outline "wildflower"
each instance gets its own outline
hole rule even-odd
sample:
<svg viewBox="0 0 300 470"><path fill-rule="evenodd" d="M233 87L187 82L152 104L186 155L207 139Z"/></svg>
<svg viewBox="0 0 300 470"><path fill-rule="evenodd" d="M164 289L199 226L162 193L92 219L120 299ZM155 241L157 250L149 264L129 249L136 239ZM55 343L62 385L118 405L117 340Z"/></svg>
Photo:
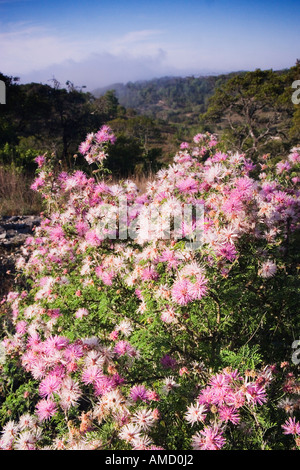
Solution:
<svg viewBox="0 0 300 470"><path fill-rule="evenodd" d="M126 336L126 337L130 335L133 330L131 323L127 320L123 320L117 325L116 330L120 332Z"/></svg>
<svg viewBox="0 0 300 470"><path fill-rule="evenodd" d="M277 268L276 263L270 260L268 260L262 264L261 268L259 271L260 276L264 278L269 278L275 275Z"/></svg>
<svg viewBox="0 0 300 470"><path fill-rule="evenodd" d="M95 364L94 366L90 366L82 372L82 379L83 383L87 384L91 384L95 383L98 379L102 377L102 372Z"/></svg>
<svg viewBox="0 0 300 470"><path fill-rule="evenodd" d="M284 432L284 434L287 434L300 435L300 423L296 421L295 416L294 418L290 417L281 427L283 428Z"/></svg>
<svg viewBox="0 0 300 470"><path fill-rule="evenodd" d="M191 294L194 300L199 300L204 296L206 295L207 291L207 284L208 280L203 276L201 275L197 275L195 283L194 282L191 288Z"/></svg>
<svg viewBox="0 0 300 470"><path fill-rule="evenodd" d="M152 443L151 437L143 435L139 439L135 439L132 444L133 446L133 450L147 450Z"/></svg>
<svg viewBox="0 0 300 470"><path fill-rule="evenodd" d="M267 401L267 398L265 389L255 383L251 384L246 385L246 398L250 403L257 404L261 405Z"/></svg>
<svg viewBox="0 0 300 470"><path fill-rule="evenodd" d="M40 155L36 157L34 161L37 163L39 168L40 168L45 164L46 160L45 155Z"/></svg>
<svg viewBox="0 0 300 470"><path fill-rule="evenodd" d="M180 149L188 149L189 147L189 143L187 142L182 142L180 145Z"/></svg>
<svg viewBox="0 0 300 470"><path fill-rule="evenodd" d="M15 422L16 421L10 420L3 426L2 432L1 430L2 437L1 439L2 445L7 446L11 445L11 444L17 436L19 429L19 425Z"/></svg>
<svg viewBox="0 0 300 470"><path fill-rule="evenodd" d="M236 411L237 410L233 407L223 405L218 409L220 420L226 422L230 421L235 425L239 423L240 419L240 417Z"/></svg>
<svg viewBox="0 0 300 470"><path fill-rule="evenodd" d="M132 418L132 422L138 426L143 430L148 430L152 427L155 422L152 412L153 411L145 408L142 408L135 413Z"/></svg>
<svg viewBox="0 0 300 470"><path fill-rule="evenodd" d="M48 376L44 378L40 384L39 389L40 396L44 398L45 397L53 397L54 393L58 392L61 386L62 380L61 378L55 375L48 375Z"/></svg>
<svg viewBox="0 0 300 470"><path fill-rule="evenodd" d="M130 391L130 395L131 399L135 402L139 400L143 401L147 401L148 397L148 393L146 388L142 385L135 385L137 386L133 386Z"/></svg>
<svg viewBox="0 0 300 470"><path fill-rule="evenodd" d="M194 450L220 450L224 446L226 442L221 429L218 426L214 425L210 427L204 427L204 429L196 433L192 438L192 446Z"/></svg>
<svg viewBox="0 0 300 470"><path fill-rule="evenodd" d="M187 408L187 412L185 414L185 419L192 425L199 421L202 422L205 420L207 410L206 406L202 404L196 403L195 405L191 405Z"/></svg>
<svg viewBox="0 0 300 470"><path fill-rule="evenodd" d="M46 354L50 356L52 354L57 350L61 350L68 346L69 342L68 338L61 336L56 335L48 338L44 343L44 350Z"/></svg>
<svg viewBox="0 0 300 470"><path fill-rule="evenodd" d="M173 300L180 305L185 305L191 301L193 300L193 286L191 282L187 279L180 279L176 281L175 281L172 287L172 292L171 290L172 298Z"/></svg>
<svg viewBox="0 0 300 470"><path fill-rule="evenodd" d="M37 424L36 418L28 413L24 413L26 414L21 415L19 421L19 427L21 431L25 430L26 429L32 429L36 427L36 422Z"/></svg>
<svg viewBox="0 0 300 470"><path fill-rule="evenodd" d="M278 408L283 409L286 413L291 414L294 412L297 405L297 404L294 399L293 401L291 398L284 398L278 402Z"/></svg>
<svg viewBox="0 0 300 470"><path fill-rule="evenodd" d="M45 185L45 181L42 177L38 176L40 177L35 178L34 182L31 184L30 189L34 190L32 191L37 191L42 187Z"/></svg>
<svg viewBox="0 0 300 470"><path fill-rule="evenodd" d="M84 142L82 142L79 147L79 151L82 155L86 155L90 148L91 144L90 142L86 141Z"/></svg>
<svg viewBox="0 0 300 470"><path fill-rule="evenodd" d="M30 431L23 431L18 437L15 442L14 447L15 450L36 450L36 438L32 432Z"/></svg>
<svg viewBox="0 0 300 470"><path fill-rule="evenodd" d="M75 313L75 317L78 318L82 319L84 317L88 316L89 313L87 309L85 308L82 308L78 309Z"/></svg>
<svg viewBox="0 0 300 470"><path fill-rule="evenodd" d="M57 411L57 407L56 403L52 400L48 398L47 399L43 399L38 402L36 406L36 410L39 420L42 421L50 419L56 412Z"/></svg>
<svg viewBox="0 0 300 470"><path fill-rule="evenodd" d="M119 434L120 439L124 440L130 443L134 442L138 440L142 437L141 434L141 428L135 424L131 423L124 425Z"/></svg>
<svg viewBox="0 0 300 470"><path fill-rule="evenodd" d="M163 392L167 394L173 390L174 389L179 387L180 385L176 383L173 377L168 377L164 379Z"/></svg>
<svg viewBox="0 0 300 470"><path fill-rule="evenodd" d="M164 322L169 324L178 322L177 321L176 317L176 313L175 311L172 307L168 307L167 309L162 312L161 316L161 320Z"/></svg>

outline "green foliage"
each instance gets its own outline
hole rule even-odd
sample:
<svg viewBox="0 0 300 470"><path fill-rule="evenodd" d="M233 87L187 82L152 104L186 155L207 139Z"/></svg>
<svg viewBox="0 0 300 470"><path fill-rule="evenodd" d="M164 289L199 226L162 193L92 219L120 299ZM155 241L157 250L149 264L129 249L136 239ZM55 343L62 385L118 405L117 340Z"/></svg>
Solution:
<svg viewBox="0 0 300 470"><path fill-rule="evenodd" d="M291 75L289 70L277 72L270 70L263 71L258 69L253 72L242 73L235 76L217 88L214 95L210 98L207 112L201 116L201 122L219 123L223 134L223 138L227 148L232 147L238 151L245 152L253 158L259 153L271 153L275 156L278 152L284 152L289 148L288 131L290 127L294 109L291 99Z"/></svg>

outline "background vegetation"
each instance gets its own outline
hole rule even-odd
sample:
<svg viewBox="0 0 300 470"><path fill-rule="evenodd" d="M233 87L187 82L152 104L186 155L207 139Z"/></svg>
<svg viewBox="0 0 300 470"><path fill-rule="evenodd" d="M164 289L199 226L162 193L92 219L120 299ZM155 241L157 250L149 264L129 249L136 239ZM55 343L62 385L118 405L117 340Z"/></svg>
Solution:
<svg viewBox="0 0 300 470"><path fill-rule="evenodd" d="M180 143L191 138L195 133L208 131L217 134L224 148L245 152L254 159L259 153L269 153L276 159L286 155L290 148L299 143L299 106L292 103L292 82L300 78L300 65L298 59L295 66L283 71L260 70L205 77L169 77L133 83L118 84L88 92L69 81L64 85L53 79L47 84L30 83L20 85L18 77L9 77L0 73L0 79L6 82L7 105L0 107L0 161L1 179L5 175L0 198L0 215L19 213L37 212L41 209L38 201L32 194L24 196L28 191L26 181L32 180L36 165L34 160L38 155L48 152L55 156L56 164L64 169L73 168L76 159L76 166L88 171L87 163L78 152L78 144L83 141L87 133L98 130L103 124L109 124L117 138L117 144L113 147L106 165L114 179L125 178L129 176L144 180L171 161Z"/></svg>

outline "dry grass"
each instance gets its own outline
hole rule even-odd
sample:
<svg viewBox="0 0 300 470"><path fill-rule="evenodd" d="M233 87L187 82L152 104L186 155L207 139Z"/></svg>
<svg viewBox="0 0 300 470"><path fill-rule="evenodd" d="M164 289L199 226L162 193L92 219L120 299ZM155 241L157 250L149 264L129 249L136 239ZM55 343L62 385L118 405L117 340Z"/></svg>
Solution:
<svg viewBox="0 0 300 470"><path fill-rule="evenodd" d="M31 214L38 214L42 209L41 201L39 195L30 189L33 178L23 173L21 173L13 169L7 169L3 167L0 167L0 216L26 215Z"/></svg>
<svg viewBox="0 0 300 470"><path fill-rule="evenodd" d="M7 169L0 166L0 216L26 215L33 214L39 214L43 209L41 199L39 195L30 189L30 186L34 178L13 169ZM141 194L145 192L147 188L147 184L154 179L154 175L149 175L137 174L127 178L136 184ZM112 177L108 179L107 183L114 184L120 183L117 178Z"/></svg>

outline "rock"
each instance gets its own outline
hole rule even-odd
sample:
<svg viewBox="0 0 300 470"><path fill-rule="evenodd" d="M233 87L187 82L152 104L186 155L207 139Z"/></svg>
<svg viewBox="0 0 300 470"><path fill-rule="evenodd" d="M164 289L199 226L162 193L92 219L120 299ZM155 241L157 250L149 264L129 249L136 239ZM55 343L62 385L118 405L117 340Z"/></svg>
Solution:
<svg viewBox="0 0 300 470"><path fill-rule="evenodd" d="M21 253L21 249L27 238L33 233L34 227L39 226L41 222L41 218L34 215L27 216L10 216L0 217L0 299L7 291L8 285L12 283L15 270L15 262Z"/></svg>

